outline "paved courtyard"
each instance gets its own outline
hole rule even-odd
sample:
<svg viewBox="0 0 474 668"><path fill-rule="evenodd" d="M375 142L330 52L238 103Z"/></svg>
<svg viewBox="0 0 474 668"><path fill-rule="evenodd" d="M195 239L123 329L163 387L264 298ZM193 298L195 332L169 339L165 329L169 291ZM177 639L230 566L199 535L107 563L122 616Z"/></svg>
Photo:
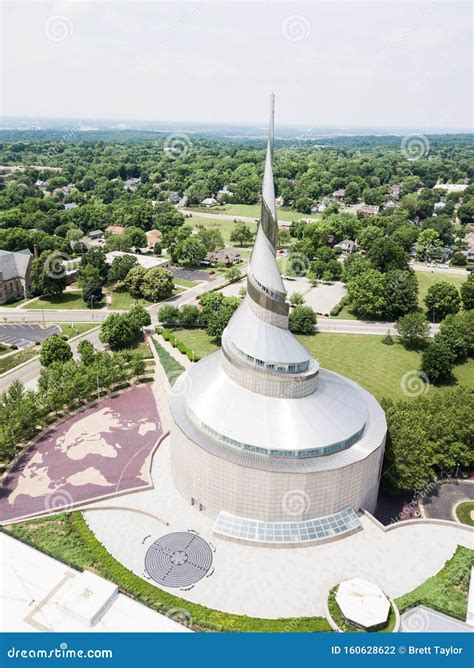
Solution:
<svg viewBox="0 0 474 668"><path fill-rule="evenodd" d="M182 532L201 537L212 549L212 565L201 556L200 564L206 572L190 586L167 587L162 579L159 586L187 600L225 611L259 617L273 618L292 616L324 615L323 603L328 590L339 581L354 577L362 577L378 584L386 594L395 598L411 590L432 575L438 572L454 552L458 544L472 547L474 532L457 524L441 525L428 522L402 523L386 532L366 515L361 517L363 530L338 541L305 548L269 548L252 546L221 539L212 533L213 521L185 502L175 489L170 476L170 448L168 438L161 443L153 458L152 475L155 488L114 499L97 502L85 514L86 521L111 554L140 576L154 582L145 566L146 554L157 541L170 541L170 534Z"/></svg>
<svg viewBox="0 0 474 668"><path fill-rule="evenodd" d="M80 411L51 429L38 440L13 469L0 491L0 516L2 523L66 508L93 499L148 487L150 483L149 476L150 458L156 444L163 433L153 391L151 386L142 386L106 399Z"/></svg>

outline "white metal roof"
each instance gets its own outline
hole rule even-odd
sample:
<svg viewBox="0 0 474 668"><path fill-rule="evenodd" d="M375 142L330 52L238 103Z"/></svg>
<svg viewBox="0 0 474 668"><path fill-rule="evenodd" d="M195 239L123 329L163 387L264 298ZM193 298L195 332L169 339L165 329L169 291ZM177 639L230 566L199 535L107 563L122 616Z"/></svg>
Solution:
<svg viewBox="0 0 474 668"><path fill-rule="evenodd" d="M336 601L344 616L348 619L365 628L381 624L387 621L390 609L390 603L388 599L379 587L373 583L361 578L354 578L343 582L339 586L336 595Z"/></svg>

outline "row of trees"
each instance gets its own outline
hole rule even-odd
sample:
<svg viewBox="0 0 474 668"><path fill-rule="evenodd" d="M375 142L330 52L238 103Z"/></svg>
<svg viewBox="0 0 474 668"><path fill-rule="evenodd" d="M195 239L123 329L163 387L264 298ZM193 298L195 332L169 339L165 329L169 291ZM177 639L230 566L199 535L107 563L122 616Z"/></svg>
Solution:
<svg viewBox="0 0 474 668"><path fill-rule="evenodd" d="M383 405L387 417L389 437L387 443L384 465L383 483L391 492L421 491L430 481L434 480L444 471L454 470L459 465L469 469L474 463L474 431L472 421L474 410L474 395L466 389L460 389L404 401L384 401Z"/></svg>

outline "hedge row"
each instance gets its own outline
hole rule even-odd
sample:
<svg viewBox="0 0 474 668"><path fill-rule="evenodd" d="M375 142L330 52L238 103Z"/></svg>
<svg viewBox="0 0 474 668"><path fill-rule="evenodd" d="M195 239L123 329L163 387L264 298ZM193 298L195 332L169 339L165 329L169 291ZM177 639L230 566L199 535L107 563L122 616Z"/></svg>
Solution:
<svg viewBox="0 0 474 668"><path fill-rule="evenodd" d="M192 628L199 631L246 632L282 632L287 631L310 632L321 632L332 631L325 618L315 617L270 619L255 618L218 611L180 598L162 590L139 577L115 559L98 540L88 526L80 512L76 511L70 515L71 526L75 530L78 539L88 551L94 559L94 567L101 576L115 583L122 592L153 609L172 618L177 611L186 612L186 618ZM176 614L176 622L181 618Z"/></svg>
<svg viewBox="0 0 474 668"><path fill-rule="evenodd" d="M170 342L172 346L176 348L183 354L187 356L190 361L196 362L202 359L197 355L189 348L188 348L184 342L179 339L171 332L167 328L157 327L156 329L157 333L161 335L165 340Z"/></svg>
<svg viewBox="0 0 474 668"><path fill-rule="evenodd" d="M332 316L337 316L345 306L349 304L350 301L348 296L347 295L343 297L342 297L338 304L331 309L330 314Z"/></svg>

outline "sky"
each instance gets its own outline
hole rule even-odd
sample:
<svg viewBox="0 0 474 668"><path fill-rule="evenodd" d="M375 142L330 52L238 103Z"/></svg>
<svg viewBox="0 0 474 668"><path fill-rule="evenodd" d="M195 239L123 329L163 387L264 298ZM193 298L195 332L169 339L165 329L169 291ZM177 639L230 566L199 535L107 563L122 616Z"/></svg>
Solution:
<svg viewBox="0 0 474 668"><path fill-rule="evenodd" d="M103 1L24 2L5 0L2 5L2 36L0 82L0 114L6 116L138 119L164 121L253 124L267 119L269 92L277 95L276 123L307 126L372 127L470 128L472 121L472 11L470 2L402 2L379 0L372 2L249 2L215 2Z"/></svg>

